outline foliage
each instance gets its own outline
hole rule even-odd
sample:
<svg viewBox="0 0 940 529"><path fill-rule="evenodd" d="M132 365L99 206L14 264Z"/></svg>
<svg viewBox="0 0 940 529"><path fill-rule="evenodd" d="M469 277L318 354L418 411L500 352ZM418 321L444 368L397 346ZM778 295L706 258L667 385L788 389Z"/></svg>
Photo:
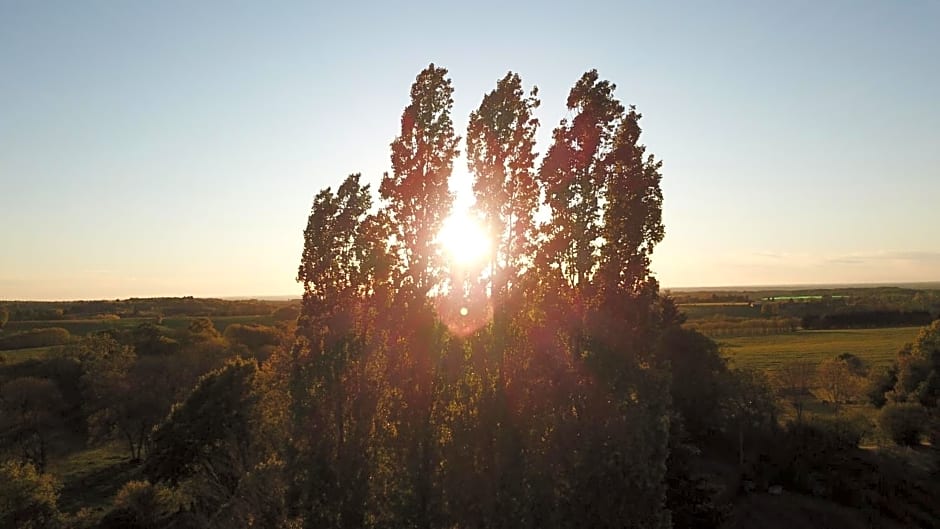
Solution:
<svg viewBox="0 0 940 529"><path fill-rule="evenodd" d="M406 274L403 280L422 295L435 286L441 263L433 241L452 205L453 198L448 186L459 139L454 132L451 116L453 87L445 69L431 64L419 74L411 88L411 101L402 113L400 135L391 143L391 161L393 172L383 177L379 191L386 204L386 213L395 231L395 252L405 267Z"/></svg>
<svg viewBox="0 0 940 529"><path fill-rule="evenodd" d="M181 499L178 493L160 484L151 484L150 482L133 480L128 482L119 490L114 499L114 509L119 512L121 517L125 519L125 525L143 528L152 528L163 527L166 520L181 507Z"/></svg>
<svg viewBox="0 0 940 529"><path fill-rule="evenodd" d="M541 253L547 264L555 268L572 284L584 284L596 270L596 243L601 237L603 215L601 199L604 195L607 177L606 162L611 151L618 120L623 112L623 105L612 96L616 85L601 79L595 69L583 75L568 94L567 109L577 115L571 120L563 119L553 132L553 142L542 162L538 177L545 194L545 201L551 212L550 220L542 227L547 240Z"/></svg>
<svg viewBox="0 0 940 529"><path fill-rule="evenodd" d="M671 427L670 438L669 455L666 474L667 492L666 504L670 511L673 527L692 529L713 529L721 527L731 510L731 505L718 499L721 491L704 476L697 474L693 468L692 460L699 455L699 450L694 445L684 442L685 434L679 423Z"/></svg>
<svg viewBox="0 0 940 529"><path fill-rule="evenodd" d="M819 315L815 314L804 316L801 321L801 327L805 329L835 329L858 328L871 328L897 326L909 326L929 324L933 319L930 313L925 310L910 311L894 310L870 310L866 311L859 311L843 312Z"/></svg>
<svg viewBox="0 0 940 529"><path fill-rule="evenodd" d="M937 408L940 403L940 320L936 320L932 325L923 328L913 342L898 353L898 367L897 382L891 397L895 400L903 402L917 402L929 408Z"/></svg>
<svg viewBox="0 0 940 529"><path fill-rule="evenodd" d="M797 423L802 421L804 405L816 378L816 366L810 362L804 361L793 361L784 364L771 375L771 379L779 395L792 405L797 414Z"/></svg>
<svg viewBox="0 0 940 529"><path fill-rule="evenodd" d="M729 372L726 384L726 392L720 407L725 432L737 434L738 456L739 465L744 466L746 454L746 439L774 430L777 425L777 410L776 399L767 375L761 371L746 369L736 369Z"/></svg>
<svg viewBox="0 0 940 529"><path fill-rule="evenodd" d="M96 336L85 339L73 352L81 361L83 373L82 383L90 429L94 437L101 439L108 438L113 433L117 433L127 444L131 460L140 460L149 441L151 430L165 415L176 396L180 382L180 366L168 362L158 356L137 357L132 348L120 344L108 336ZM145 386L149 391L141 391Z"/></svg>
<svg viewBox="0 0 940 529"><path fill-rule="evenodd" d="M912 403L890 403L883 407L878 418L878 425L896 444L910 446L918 445L927 423L927 412L920 404Z"/></svg>
<svg viewBox="0 0 940 529"><path fill-rule="evenodd" d="M21 529L48 529L57 527L61 516L57 507L57 502L59 485L51 475L38 473L32 465L5 460L0 466L0 526Z"/></svg>
<svg viewBox="0 0 940 529"><path fill-rule="evenodd" d="M532 221L539 187L547 180L532 173L535 93L525 96L518 75L506 75L473 115L467 137L476 190L498 251L489 276L459 278L444 263L433 239L451 205L446 183L457 148L450 118L452 88L444 70L432 65L418 76L403 115L401 134L392 144L393 175L384 177L380 190L385 206L371 215L368 189L352 174L337 191L323 190L313 200L298 277L305 291L295 345L271 357L272 391L288 403L287 409L265 408L284 420L290 435L286 457L288 517L312 527L415 526L667 526L665 471L670 421L667 368L654 362L662 330L677 323L674 307L661 299L647 268L649 253L661 237L658 164L646 158L636 144L638 115L610 102L609 145L593 152L599 162L578 176L564 164L548 169L559 182L576 178L597 183L596 192L640 197L636 203L600 199L593 210L597 234L617 243L580 255L583 274L569 274L565 258L538 241ZM572 105L586 114L573 125L590 132L590 112L613 88L590 73L572 91ZM583 195L566 195L557 184L557 196L547 204L554 216L564 216ZM554 232L554 242L586 251L592 242L563 240L587 234ZM457 320L455 307L470 307L482 315L474 327ZM563 134L579 149L593 149L571 133Z"/></svg>
<svg viewBox="0 0 940 529"><path fill-rule="evenodd" d="M144 472L151 481L175 487L182 484L191 503L190 512L201 519L227 518L235 525L244 525L245 519L232 519L236 512L245 508L244 503L253 499L261 502L253 512L260 516L265 510L261 507L277 498L268 498L260 487L272 485L267 477L272 465L267 459L268 450L263 446L264 437L258 429L261 418L256 411L258 396L256 389L257 363L248 360L233 359L220 369L204 376L186 400L174 407L167 419L154 431L152 448L145 463Z"/></svg>
<svg viewBox="0 0 940 529"><path fill-rule="evenodd" d="M250 351L258 351L265 347L270 347L278 345L282 338L280 332L275 328L257 324L232 324L225 329L224 336L229 343L236 346L242 346L246 348Z"/></svg>
<svg viewBox="0 0 940 529"><path fill-rule="evenodd" d="M475 175L473 188L476 204L491 235L498 245L493 258L495 281L498 295L518 280L518 275L526 264L526 257L531 257L536 235L533 216L538 207L539 191L534 172L535 148L535 135L539 124L533 113L540 103L537 98L538 90L534 87L526 95L519 74L508 72L497 84L496 88L485 96L477 110L471 112L467 133L467 153L469 170Z"/></svg>
<svg viewBox="0 0 940 529"><path fill-rule="evenodd" d="M727 368L716 343L698 332L675 327L664 333L657 355L658 360L668 366L672 378L670 387L672 406L679 415L686 431L694 438L704 438L718 422L718 409L723 396L723 385L727 376Z"/></svg>
<svg viewBox="0 0 940 529"><path fill-rule="evenodd" d="M869 403L878 408L882 407L888 402L886 394L894 388L897 382L897 375L898 369L896 365L886 368L880 368L871 372L868 379L868 384L865 390L865 394L868 399Z"/></svg>

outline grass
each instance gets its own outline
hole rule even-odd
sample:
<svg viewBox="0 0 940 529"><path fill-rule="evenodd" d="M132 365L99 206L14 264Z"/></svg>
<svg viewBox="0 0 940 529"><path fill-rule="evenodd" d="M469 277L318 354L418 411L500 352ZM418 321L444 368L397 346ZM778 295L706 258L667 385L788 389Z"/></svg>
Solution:
<svg viewBox="0 0 940 529"><path fill-rule="evenodd" d="M851 353L861 358L871 367L887 366L896 359L896 353L905 344L912 341L920 331L921 327L903 327L897 328L834 330L816 330L774 335L737 337L721 339L719 342L725 355L729 358L733 367L761 369L773 372L782 364L797 360L819 363L843 353Z"/></svg>
<svg viewBox="0 0 940 529"><path fill-rule="evenodd" d="M50 352L60 348L60 346L50 346L48 347L41 347L0 351L0 358L2 358L2 362L0 362L0 366L18 364L30 360L44 360L50 356Z"/></svg>
<svg viewBox="0 0 940 529"><path fill-rule="evenodd" d="M140 466L129 462L127 449L119 443L110 443L101 446L91 447L73 452L51 463L49 470L61 480L63 484L59 501L60 508L65 512L73 512L85 507L101 513L109 507L116 492L128 481L139 478Z"/></svg>

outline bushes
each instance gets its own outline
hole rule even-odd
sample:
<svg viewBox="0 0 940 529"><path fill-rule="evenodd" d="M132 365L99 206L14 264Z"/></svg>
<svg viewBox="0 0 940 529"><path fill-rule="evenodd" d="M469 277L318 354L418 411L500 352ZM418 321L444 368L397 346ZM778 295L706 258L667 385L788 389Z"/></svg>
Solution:
<svg viewBox="0 0 940 529"><path fill-rule="evenodd" d="M63 345L67 343L71 340L71 335L66 329L57 327L34 329L10 335L0 339L0 350L10 350L40 347Z"/></svg>
<svg viewBox="0 0 940 529"><path fill-rule="evenodd" d="M841 415L830 417L817 416L801 422L788 424L782 444L794 448L796 453L802 458L811 460L813 464L825 464L832 454L849 450L856 448L866 434L870 431L872 426L868 419L860 415L848 416Z"/></svg>
<svg viewBox="0 0 940 529"><path fill-rule="evenodd" d="M40 529L53 526L61 519L57 504L59 485L50 474L41 474L31 465L8 461L0 465L0 527Z"/></svg>
<svg viewBox="0 0 940 529"><path fill-rule="evenodd" d="M928 422L928 417L925 409L921 405L910 403L897 403L887 405L883 408L878 420L879 425L886 435L899 445L912 446L918 445L922 433Z"/></svg>
<svg viewBox="0 0 940 529"><path fill-rule="evenodd" d="M257 351L266 346L274 346L278 344L280 340L280 334L276 328L257 324L231 324L225 328L224 337L233 345L241 345L252 351Z"/></svg>

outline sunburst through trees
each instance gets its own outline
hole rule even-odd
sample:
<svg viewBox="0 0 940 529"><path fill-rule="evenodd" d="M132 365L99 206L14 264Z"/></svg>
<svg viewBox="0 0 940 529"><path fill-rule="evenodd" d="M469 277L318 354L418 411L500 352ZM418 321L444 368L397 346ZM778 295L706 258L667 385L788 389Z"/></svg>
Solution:
<svg viewBox="0 0 940 529"><path fill-rule="evenodd" d="M469 213L451 211L453 200L448 184L460 143L451 118L453 88L445 70L432 64L418 75L391 149L392 171L381 180L379 207L372 208L371 190L353 174L334 193L328 188L316 196L308 224L299 276L305 290L296 346L281 359L290 427L288 509L311 527L668 527L664 479L669 429L668 383L651 358L660 333L676 323L648 269L650 253L662 237L659 164L638 144L640 115L614 98L615 87L590 70L575 84L567 103L573 118L559 123L540 168L536 169L537 89L525 90L518 74L505 75L470 116L466 144L476 203Z"/></svg>

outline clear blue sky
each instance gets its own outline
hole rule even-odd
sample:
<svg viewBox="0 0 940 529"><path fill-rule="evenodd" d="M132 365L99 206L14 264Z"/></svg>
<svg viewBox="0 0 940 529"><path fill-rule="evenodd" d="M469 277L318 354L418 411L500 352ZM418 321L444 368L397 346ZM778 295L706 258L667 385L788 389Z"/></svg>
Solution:
<svg viewBox="0 0 940 529"><path fill-rule="evenodd" d="M937 1L875 2L638 2L509 4L501 2L413 3L408 7L365 3L52 1L0 0L0 299L59 299L170 295L222 296L293 294L302 233L314 193L356 171L375 184L389 165L389 148L415 75L431 61L449 68L455 87L455 122L462 135L468 114L509 68L541 89L539 151L545 153L551 129L564 115L567 89L590 67L618 85L617 95L643 112L644 141L663 162L666 238L654 254L654 269L664 286L940 280L940 11Z"/></svg>

